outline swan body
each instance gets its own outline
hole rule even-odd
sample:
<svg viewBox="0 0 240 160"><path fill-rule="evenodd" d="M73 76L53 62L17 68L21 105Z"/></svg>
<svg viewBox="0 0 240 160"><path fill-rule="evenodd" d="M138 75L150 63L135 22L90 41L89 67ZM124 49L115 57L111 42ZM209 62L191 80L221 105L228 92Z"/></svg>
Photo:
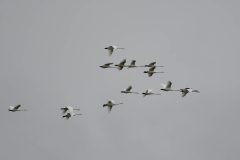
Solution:
<svg viewBox="0 0 240 160"><path fill-rule="evenodd" d="M178 90L182 93L182 97L184 97L189 93L191 92L200 93L199 90L197 90L189 88L186 88Z"/></svg>
<svg viewBox="0 0 240 160"><path fill-rule="evenodd" d="M151 89L147 89L146 91L142 93L144 98L145 96L149 95L162 95L159 93L153 93L153 90Z"/></svg>
<svg viewBox="0 0 240 160"><path fill-rule="evenodd" d="M100 67L105 69L106 68L117 68L110 65L114 64L112 63L107 63L105 64L98 67Z"/></svg>
<svg viewBox="0 0 240 160"><path fill-rule="evenodd" d="M118 69L119 70L121 70L125 67L127 66L125 66L126 60L127 59L123 59L120 63L115 65Z"/></svg>
<svg viewBox="0 0 240 160"><path fill-rule="evenodd" d="M113 106L115 106L123 104L124 103L116 103L112 100L110 100L105 104L103 104L103 107L108 107L108 111L111 112Z"/></svg>
<svg viewBox="0 0 240 160"><path fill-rule="evenodd" d="M131 89L132 91L132 86L131 85L129 86L125 89L122 91L120 92L123 93L127 94L131 93L136 94L140 94L137 92L132 92Z"/></svg>
<svg viewBox="0 0 240 160"><path fill-rule="evenodd" d="M28 111L25 109L20 109L21 105L19 104L15 106L10 106L8 110L9 111L13 112L20 111Z"/></svg>
<svg viewBox="0 0 240 160"><path fill-rule="evenodd" d="M165 72L160 72L154 71L156 67L157 66L153 66L149 68L149 70L143 72L143 73L147 73L150 78L153 74L158 73L163 73Z"/></svg>
<svg viewBox="0 0 240 160"><path fill-rule="evenodd" d="M80 109L77 109L70 106L65 107L61 108L62 112L63 112L63 116L61 117L68 119L73 116L79 115L83 115L80 113L75 113L74 110L80 111Z"/></svg>
<svg viewBox="0 0 240 160"><path fill-rule="evenodd" d="M116 51L118 49L123 49L125 48L118 47L114 45L110 45L112 46L105 47L104 49L108 50L109 54L109 56L111 56L115 50Z"/></svg>
<svg viewBox="0 0 240 160"><path fill-rule="evenodd" d="M136 66L136 60L132 60L130 64L131 65L126 66L129 68L144 67L142 66Z"/></svg>
<svg viewBox="0 0 240 160"><path fill-rule="evenodd" d="M162 84L163 88L160 90L167 91L180 91L178 90L174 90L171 88L172 84L171 80L170 82L169 80L166 84Z"/></svg>
<svg viewBox="0 0 240 160"><path fill-rule="evenodd" d="M163 66L156 66L156 62L154 62L156 61L152 62L144 66L145 67L155 67L153 66L158 67L165 67Z"/></svg>

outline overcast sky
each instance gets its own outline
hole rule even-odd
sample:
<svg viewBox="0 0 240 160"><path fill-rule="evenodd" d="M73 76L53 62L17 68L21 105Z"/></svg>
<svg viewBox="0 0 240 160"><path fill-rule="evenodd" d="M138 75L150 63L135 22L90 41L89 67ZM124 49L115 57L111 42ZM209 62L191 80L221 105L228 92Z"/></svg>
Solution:
<svg viewBox="0 0 240 160"><path fill-rule="evenodd" d="M240 160L240 125L240 105L239 92L240 88L239 63L240 55L240 2L236 0L225 1L221 0L162 0L156 1L144 0L100 0L0 0L0 137L0 158L6 160L18 159L23 160L64 160L68 159L101 160L160 160ZM169 80L173 82L173 88L191 87L200 90L200 94L192 93L183 98L177 92L164 93L160 96L143 97L139 95L123 95L119 92L131 84L134 90L141 92L149 88L160 93L161 84ZM108 62L118 63L126 57L128 64L133 58L139 66L154 61L166 67L156 69L166 73L157 74L150 78L143 74L144 68L125 69L121 71L110 69L102 69L98 66ZM80 108L83 116L77 116L67 120L62 119L59 108L68 105ZM102 105L110 99L125 103L120 106L114 107L110 115ZM12 113L7 111L8 106L21 104L29 111L25 112ZM104 48L109 45L116 45L127 49L115 52L110 58Z"/></svg>

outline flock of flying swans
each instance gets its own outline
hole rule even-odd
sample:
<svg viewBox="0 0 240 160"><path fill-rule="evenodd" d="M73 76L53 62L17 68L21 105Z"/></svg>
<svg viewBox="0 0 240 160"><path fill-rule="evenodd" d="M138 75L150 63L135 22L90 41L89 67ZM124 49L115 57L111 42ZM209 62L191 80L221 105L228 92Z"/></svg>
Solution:
<svg viewBox="0 0 240 160"><path fill-rule="evenodd" d="M144 67L149 69L145 71L142 73L147 73L149 78L150 77L154 75L152 74L159 73L165 73L162 71L156 71L154 70L158 67L165 67L163 66L157 66L155 61L150 63L146 65L141 65L137 66L136 64L136 60L132 60L129 65L125 65L126 63L126 59L124 59L119 63L114 65L114 63L107 63L103 65L99 66L100 67L104 69L109 68L115 68L119 70L121 70L124 68L128 68ZM160 90L167 92L170 91L176 91L180 92L182 97L184 97L189 93L200 93L199 90L194 89L190 88L176 89L172 89L172 83L173 82L169 81L165 84L162 84L162 88ZM64 118L68 119L73 116L82 115L82 113L77 113L74 111L79 111L81 110L77 108L73 108L72 106L67 106L59 109L62 111L62 118ZM109 100L107 103L103 104L103 107L107 107L109 112L111 112L113 106L115 106L123 104L122 102L118 103L117 103L113 100ZM133 87L131 85L121 91L121 93L126 94L140 94L139 92L133 91L132 90ZM105 48L104 49L108 50L110 57L116 50L121 49L126 49L112 45ZM22 109L20 104L17 104L19 105L9 107L8 111L14 112L21 111L27 111L27 109ZM149 95L161 95L161 93L154 93L152 89L148 89L141 93L142 94L144 98L145 97Z"/></svg>
<svg viewBox="0 0 240 160"><path fill-rule="evenodd" d="M123 59L120 63L113 65L115 64L111 62L100 66L98 66L104 69L109 68L115 68L119 70L121 70L124 68L128 68L145 67L149 68L142 73L145 73L150 77L157 73L165 73L162 71L156 71L154 70L158 67L165 67L163 66L158 66L156 65L156 61L150 63L146 65L141 65L137 66L136 64L136 60L132 60L129 65L126 65L126 59ZM184 97L189 93L191 92L200 93L198 90L189 88L179 89L172 89L172 83L173 82L169 81L165 84L162 84L162 88L159 90L167 92L170 91L176 91L181 92L181 96ZM108 111L110 112L111 111L113 106L122 104L124 103L116 103L112 100L109 100L105 105L104 103L103 107L108 107ZM112 45L105 48L109 52L109 56L110 56L118 49L125 49L123 48ZM132 87L131 85L121 91L121 93L126 94L140 94L140 93L135 91L132 91ZM143 95L143 97L145 97L149 95L161 95L161 93L154 93L152 89L147 89L147 90L141 93Z"/></svg>

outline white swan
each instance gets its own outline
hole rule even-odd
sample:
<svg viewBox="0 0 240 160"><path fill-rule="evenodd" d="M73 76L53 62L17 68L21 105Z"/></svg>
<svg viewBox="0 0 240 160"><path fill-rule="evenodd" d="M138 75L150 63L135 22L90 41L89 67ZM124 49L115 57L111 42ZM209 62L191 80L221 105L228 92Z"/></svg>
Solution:
<svg viewBox="0 0 240 160"><path fill-rule="evenodd" d="M129 86L125 89L122 91L120 92L123 93L127 94L131 93L136 94L140 94L137 92L132 92L131 89L132 91L132 86L131 85Z"/></svg>
<svg viewBox="0 0 240 160"><path fill-rule="evenodd" d="M75 113L74 110L78 110L78 111L81 109L74 109L73 107L69 106L62 108L61 109L64 115L61 117L68 119L73 116L79 115L83 115L80 113Z"/></svg>
<svg viewBox="0 0 240 160"><path fill-rule="evenodd" d="M109 54L109 56L111 56L113 52L117 50L118 49L124 49L126 48L121 48L114 45L110 45L112 46L109 46L105 48L104 49L108 50Z"/></svg>
<svg viewBox="0 0 240 160"><path fill-rule="evenodd" d="M158 72L154 71L156 67L157 66L152 66L154 67L150 67L148 71L144 71L143 73L147 73L150 78L153 74L158 73L165 73L163 72Z"/></svg>
<svg viewBox="0 0 240 160"><path fill-rule="evenodd" d="M172 84L171 80L170 82L169 80L166 84L162 84L163 88L160 90L167 91L180 91L178 90L174 90L171 88Z"/></svg>
<svg viewBox="0 0 240 160"><path fill-rule="evenodd" d="M123 104L124 103L116 103L112 100L110 100L105 104L103 104L103 107L108 107L108 111L111 112L113 106L115 106Z"/></svg>
<svg viewBox="0 0 240 160"><path fill-rule="evenodd" d="M120 63L115 65L119 70L121 70L125 67L127 66L125 66L126 60L127 59L123 59Z"/></svg>
<svg viewBox="0 0 240 160"><path fill-rule="evenodd" d="M156 62L154 62L156 61L152 62L144 66L145 67L151 67L155 66L156 67L165 67L163 66L156 66Z"/></svg>
<svg viewBox="0 0 240 160"><path fill-rule="evenodd" d="M132 60L130 64L131 65L127 65L128 68L132 68L141 67L145 67L143 66L136 66L136 60Z"/></svg>
<svg viewBox="0 0 240 160"><path fill-rule="evenodd" d="M20 111L28 111L25 109L20 109L21 105L19 105L21 104L17 105L14 107L15 106L10 106L8 110L9 111L13 112Z"/></svg>
<svg viewBox="0 0 240 160"><path fill-rule="evenodd" d="M116 67L110 66L114 63L107 63L105 64L98 67L100 67L105 69L106 68L118 68Z"/></svg>
<svg viewBox="0 0 240 160"><path fill-rule="evenodd" d="M182 97L184 97L190 92L200 93L199 90L197 90L189 88L186 88L178 90L182 93Z"/></svg>
<svg viewBox="0 0 240 160"><path fill-rule="evenodd" d="M151 89L147 89L146 91L142 93L144 98L145 96L149 95L162 95L159 93L153 93L153 90Z"/></svg>

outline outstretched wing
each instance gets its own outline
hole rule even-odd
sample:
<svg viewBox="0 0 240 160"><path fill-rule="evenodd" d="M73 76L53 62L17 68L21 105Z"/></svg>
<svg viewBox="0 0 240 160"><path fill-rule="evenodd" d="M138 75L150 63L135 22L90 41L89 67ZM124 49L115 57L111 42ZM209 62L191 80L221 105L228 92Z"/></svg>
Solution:
<svg viewBox="0 0 240 160"><path fill-rule="evenodd" d="M152 66L154 67L150 67L149 70L150 71L154 71L156 67L157 66Z"/></svg>
<svg viewBox="0 0 240 160"><path fill-rule="evenodd" d="M124 59L118 64L120 65L124 65L126 63L126 59Z"/></svg>
<svg viewBox="0 0 240 160"><path fill-rule="evenodd" d="M109 46L109 47L104 48L107 49L109 54L109 56L111 56L114 50L114 47L113 46Z"/></svg>
<svg viewBox="0 0 240 160"><path fill-rule="evenodd" d="M126 91L130 92L132 88L131 84L126 90Z"/></svg>
<svg viewBox="0 0 240 160"><path fill-rule="evenodd" d="M62 108L60 108L62 112L62 114L65 114L68 110L68 108L66 107Z"/></svg>
<svg viewBox="0 0 240 160"><path fill-rule="evenodd" d="M166 84L166 88L171 88L172 82L170 81L169 80Z"/></svg>
<svg viewBox="0 0 240 160"><path fill-rule="evenodd" d="M188 92L184 91L180 93L182 93L182 95L180 96L185 97L186 96Z"/></svg>
<svg viewBox="0 0 240 160"><path fill-rule="evenodd" d="M108 106L108 112L111 112L112 108L112 106Z"/></svg>
<svg viewBox="0 0 240 160"><path fill-rule="evenodd" d="M122 65L118 66L117 65L118 70L122 70L124 66Z"/></svg>
<svg viewBox="0 0 240 160"><path fill-rule="evenodd" d="M130 66L135 66L136 60L132 60L130 64Z"/></svg>
<svg viewBox="0 0 240 160"><path fill-rule="evenodd" d="M149 63L149 66L153 66L157 63L156 62L153 62Z"/></svg>
<svg viewBox="0 0 240 160"><path fill-rule="evenodd" d="M22 106L20 104L14 107L15 111L16 110L20 108Z"/></svg>
<svg viewBox="0 0 240 160"><path fill-rule="evenodd" d="M108 52L109 56L111 56L113 52L113 50L109 49Z"/></svg>
<svg viewBox="0 0 240 160"><path fill-rule="evenodd" d="M65 115L61 117L68 119L72 116L70 115L72 114L68 113Z"/></svg>
<svg viewBox="0 0 240 160"><path fill-rule="evenodd" d="M200 93L200 91L198 90L192 90L192 92Z"/></svg>
<svg viewBox="0 0 240 160"><path fill-rule="evenodd" d="M155 73L152 72L148 72L148 76L150 77Z"/></svg>
<svg viewBox="0 0 240 160"><path fill-rule="evenodd" d="M113 64L114 63L107 63L103 65L108 66L109 66Z"/></svg>

